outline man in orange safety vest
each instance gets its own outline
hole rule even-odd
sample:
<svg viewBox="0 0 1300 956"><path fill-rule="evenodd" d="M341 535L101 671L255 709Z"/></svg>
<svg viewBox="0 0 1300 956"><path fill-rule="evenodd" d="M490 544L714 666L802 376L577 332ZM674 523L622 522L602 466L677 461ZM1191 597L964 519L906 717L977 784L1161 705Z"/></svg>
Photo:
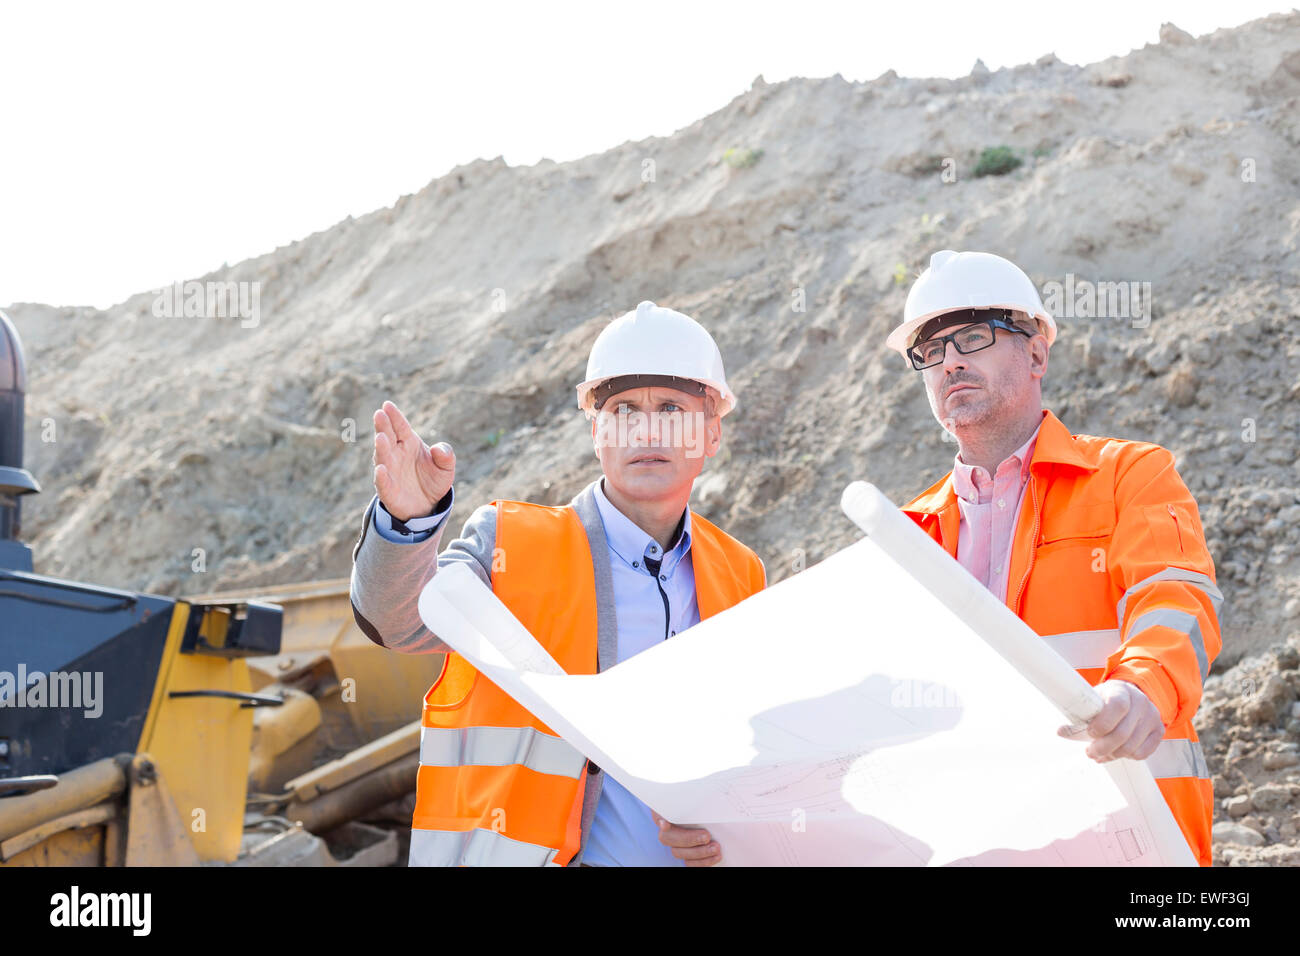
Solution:
<svg viewBox="0 0 1300 956"><path fill-rule="evenodd" d="M375 412L374 489L354 555L351 591L355 620L370 640L401 653L449 651L418 614L418 594L441 567L461 562L479 577L569 674L596 674L673 636L765 587L765 571L757 555L688 507L694 480L721 447L721 420L735 405L717 346L704 327L682 313L644 302L603 329L594 346L576 399L591 420L592 442L604 473L562 508L501 499L475 509L458 537L438 554L441 534L452 503L456 459L449 444L426 445L391 401ZM700 865L718 859L717 845L698 842L699 829L668 824L457 654L447 652L440 675L424 698L410 865Z"/></svg>

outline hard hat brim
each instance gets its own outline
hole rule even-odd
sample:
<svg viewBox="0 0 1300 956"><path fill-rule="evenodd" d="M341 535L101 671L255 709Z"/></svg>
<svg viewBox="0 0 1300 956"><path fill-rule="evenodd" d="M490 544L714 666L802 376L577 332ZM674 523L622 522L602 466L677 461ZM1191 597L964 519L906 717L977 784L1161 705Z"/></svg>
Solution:
<svg viewBox="0 0 1300 956"><path fill-rule="evenodd" d="M627 376L603 376L584 381L576 386L578 408L591 415L595 414L595 392L601 385L612 380ZM716 394L718 404L717 411L720 418L736 408L738 402L734 394L725 385L709 379L693 378L685 380L694 382L711 389ZM670 384L661 387L672 387Z"/></svg>
<svg viewBox="0 0 1300 956"><path fill-rule="evenodd" d="M898 352L906 358L907 350L913 336L929 321L948 312L962 311L968 307L953 307L938 309L915 318L897 327L890 332L886 340L886 346ZM1049 347L1054 343L1057 333L1057 328L1054 318L1044 310L1026 310L1024 303L990 303L977 306L981 309L1007 309L1025 313L1038 320L1047 339Z"/></svg>

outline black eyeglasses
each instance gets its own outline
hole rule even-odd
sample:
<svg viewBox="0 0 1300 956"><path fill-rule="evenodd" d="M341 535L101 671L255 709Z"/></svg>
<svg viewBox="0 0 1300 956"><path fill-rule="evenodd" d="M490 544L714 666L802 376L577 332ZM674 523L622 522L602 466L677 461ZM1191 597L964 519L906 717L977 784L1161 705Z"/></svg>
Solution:
<svg viewBox="0 0 1300 956"><path fill-rule="evenodd" d="M965 326L950 334L925 340L908 348L907 354L915 370L921 370L942 363L946 354L947 343L951 341L960 354L969 354L992 346L996 340L996 328L1031 337L1029 333L1000 317L981 318L972 320L974 324Z"/></svg>

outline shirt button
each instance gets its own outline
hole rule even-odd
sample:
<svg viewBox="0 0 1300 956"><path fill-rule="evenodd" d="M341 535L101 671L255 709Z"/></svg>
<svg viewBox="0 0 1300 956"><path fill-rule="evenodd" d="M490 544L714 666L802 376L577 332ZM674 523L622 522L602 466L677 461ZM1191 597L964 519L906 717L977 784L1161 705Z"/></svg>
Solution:
<svg viewBox="0 0 1300 956"><path fill-rule="evenodd" d="M634 560L633 565L634 568L639 567L639 561L635 561Z"/></svg>
<svg viewBox="0 0 1300 956"><path fill-rule="evenodd" d="M1000 567L996 568L994 573L998 574L1002 573L1002 569L1003 568Z"/></svg>
<svg viewBox="0 0 1300 956"><path fill-rule="evenodd" d="M666 574L662 574L659 576L661 581L666 581Z"/></svg>
<svg viewBox="0 0 1300 956"><path fill-rule="evenodd" d="M649 550L653 553L657 553L658 550L657 545L652 544Z"/></svg>
<svg viewBox="0 0 1300 956"><path fill-rule="evenodd" d="M998 503L999 508L1005 508L1005 500L1001 499L999 499L997 503Z"/></svg>

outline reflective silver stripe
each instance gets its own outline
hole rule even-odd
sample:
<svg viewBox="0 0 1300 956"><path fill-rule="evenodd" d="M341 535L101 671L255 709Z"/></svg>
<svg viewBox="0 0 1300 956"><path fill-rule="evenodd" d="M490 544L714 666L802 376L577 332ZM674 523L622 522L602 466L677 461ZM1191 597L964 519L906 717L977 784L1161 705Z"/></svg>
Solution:
<svg viewBox="0 0 1300 956"><path fill-rule="evenodd" d="M434 728L421 726L420 763L426 766L448 767L469 765L496 766L521 765L537 772L576 779L580 777L586 758L561 738L545 734L533 728L504 727Z"/></svg>
<svg viewBox="0 0 1300 956"><path fill-rule="evenodd" d="M1161 741L1154 752L1145 762L1155 778L1194 777L1209 779L1210 775L1200 742L1187 739L1166 739Z"/></svg>
<svg viewBox="0 0 1300 956"><path fill-rule="evenodd" d="M477 829L462 832L412 829L408 866L415 866L559 866L553 862L557 851L551 848L518 841L491 830Z"/></svg>
<svg viewBox="0 0 1300 956"><path fill-rule="evenodd" d="M1120 647L1120 633L1117 628L1044 635L1044 639L1050 647L1074 668L1101 668L1105 666L1106 658Z"/></svg>
<svg viewBox="0 0 1300 956"><path fill-rule="evenodd" d="M1117 604L1117 620L1122 627L1128 598L1135 593L1152 584L1163 581L1177 581L1190 583L1200 588L1210 599L1216 616L1223 601L1223 594L1207 575L1179 568L1167 568L1141 581L1128 588Z"/></svg>
<svg viewBox="0 0 1300 956"><path fill-rule="evenodd" d="M1155 626L1165 626L1187 634L1197 657L1202 680L1208 676L1209 664L1198 620L1195 615L1180 610L1169 608L1162 608L1147 612L1139 616L1131 625L1129 629L1130 640L1144 629Z"/></svg>

